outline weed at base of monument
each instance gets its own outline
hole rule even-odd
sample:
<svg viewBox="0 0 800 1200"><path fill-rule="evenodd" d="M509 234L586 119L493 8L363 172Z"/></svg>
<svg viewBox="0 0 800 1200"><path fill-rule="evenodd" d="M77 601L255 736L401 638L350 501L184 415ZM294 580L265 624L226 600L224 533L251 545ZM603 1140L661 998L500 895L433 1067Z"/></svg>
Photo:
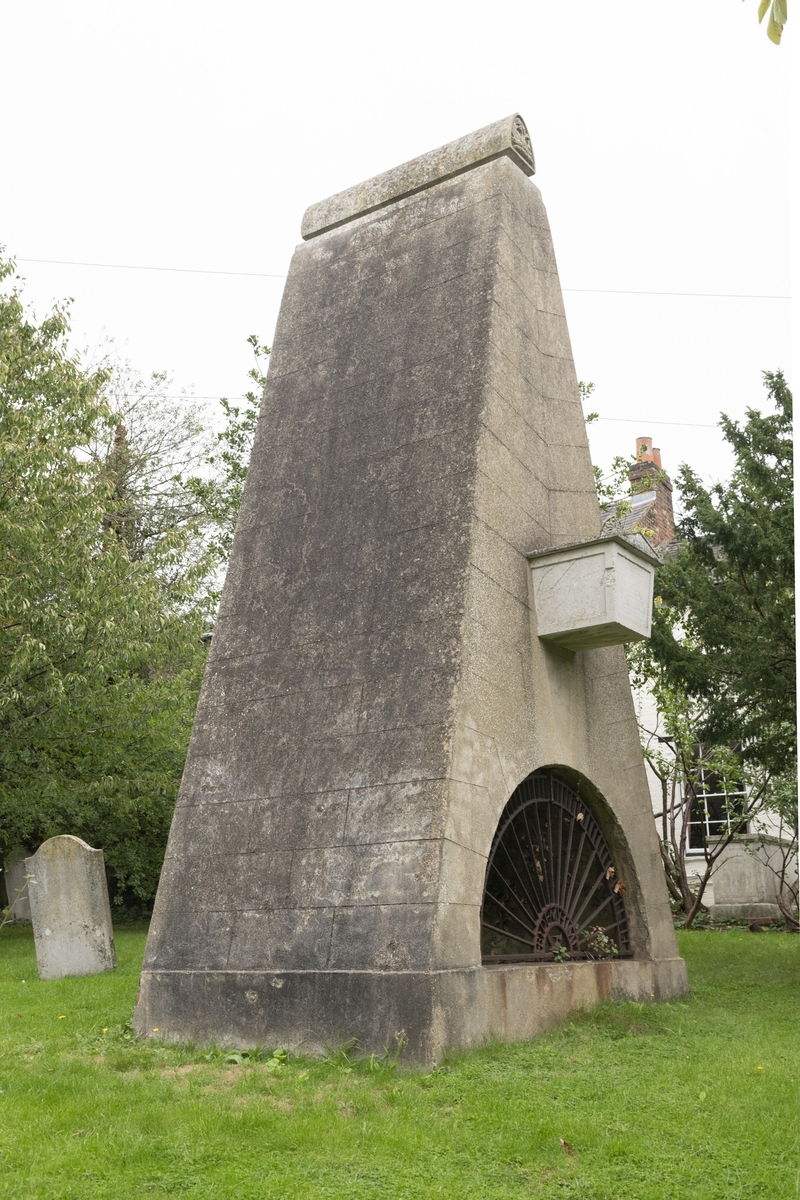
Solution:
<svg viewBox="0 0 800 1200"><path fill-rule="evenodd" d="M325 1054L322 1058L322 1062L333 1066L337 1066L346 1071L352 1071L352 1059L359 1042L358 1037L353 1037L332 1045L327 1042L322 1043L325 1049Z"/></svg>
<svg viewBox="0 0 800 1200"><path fill-rule="evenodd" d="M237 1051L226 1054L223 1058L223 1063L235 1065L244 1065L257 1062L274 1071L284 1070L288 1062L288 1052L282 1047L277 1047L268 1058L258 1052L244 1051Z"/></svg>
<svg viewBox="0 0 800 1200"><path fill-rule="evenodd" d="M394 1048L388 1045L384 1046L382 1055L374 1052L366 1056L357 1055L359 1040L356 1036L333 1045L323 1042L326 1053L322 1059L322 1063L337 1067L345 1073L352 1073L355 1066L366 1065L368 1071L375 1074L385 1071L394 1071L397 1067L400 1056L407 1039L404 1031L399 1031L394 1036Z"/></svg>
<svg viewBox="0 0 800 1200"><path fill-rule="evenodd" d="M266 1050L260 1047L228 1051L221 1048L215 1048L199 1056L204 1062L243 1066L257 1064L277 1071L286 1067L290 1056L284 1047L280 1046L272 1050Z"/></svg>
<svg viewBox="0 0 800 1200"><path fill-rule="evenodd" d="M406 1041L406 1036L404 1030L395 1034L395 1047L393 1051L389 1046L384 1046L383 1055L373 1053L369 1056L368 1063L369 1070L374 1073L378 1073L382 1071L392 1071L396 1069L401 1053Z"/></svg>

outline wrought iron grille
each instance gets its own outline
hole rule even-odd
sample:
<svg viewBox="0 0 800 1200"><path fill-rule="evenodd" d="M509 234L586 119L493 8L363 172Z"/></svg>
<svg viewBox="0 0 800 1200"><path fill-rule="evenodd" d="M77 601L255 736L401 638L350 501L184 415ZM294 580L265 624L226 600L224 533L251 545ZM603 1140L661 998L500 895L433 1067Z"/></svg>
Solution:
<svg viewBox="0 0 800 1200"><path fill-rule="evenodd" d="M607 843L593 815L578 793L552 772L538 772L525 779L515 791L502 814L489 855L481 915L481 943L483 963L519 961L559 961L629 956L631 952L627 919L622 898L626 882L617 874Z"/></svg>

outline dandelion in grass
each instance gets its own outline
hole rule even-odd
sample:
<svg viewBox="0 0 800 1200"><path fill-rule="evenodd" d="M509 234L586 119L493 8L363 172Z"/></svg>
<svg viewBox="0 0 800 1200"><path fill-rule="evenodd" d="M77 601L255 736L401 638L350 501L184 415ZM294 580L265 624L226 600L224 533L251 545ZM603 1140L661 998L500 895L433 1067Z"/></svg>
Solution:
<svg viewBox="0 0 800 1200"><path fill-rule="evenodd" d="M66 1019L66 1015L59 1015L58 1020Z"/></svg>

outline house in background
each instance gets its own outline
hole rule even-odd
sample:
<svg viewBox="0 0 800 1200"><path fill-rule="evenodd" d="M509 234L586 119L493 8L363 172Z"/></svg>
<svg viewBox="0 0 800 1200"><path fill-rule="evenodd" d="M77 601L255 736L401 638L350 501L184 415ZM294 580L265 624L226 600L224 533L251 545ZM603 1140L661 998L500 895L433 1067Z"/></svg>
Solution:
<svg viewBox="0 0 800 1200"><path fill-rule="evenodd" d="M778 902L780 867L790 847L774 814L759 812L757 829L753 823L731 835L736 812L746 803L747 793L742 783L727 783L700 763L690 778L680 780L678 787L695 795L688 814L686 863L690 880L698 881L705 871L705 848L719 838L731 838L719 858L703 897L713 920L781 918ZM603 516L624 533L642 532L663 560L679 552L674 523L673 486L662 466L661 453L648 436L636 440L636 457L628 472L631 485L630 510L619 516L613 504L605 508ZM634 699L643 739L657 744L666 758L672 753L653 695L634 687ZM648 779L653 809L661 837L662 790L660 781L648 763ZM797 882L796 860L789 882Z"/></svg>
<svg viewBox="0 0 800 1200"><path fill-rule="evenodd" d="M631 486L630 510L619 517L624 532L642 531L662 558L676 542L673 503L673 485L662 467L660 448L654 448L651 437L639 437L636 442L636 458L628 473ZM615 514L613 505L604 510L605 518L614 518Z"/></svg>

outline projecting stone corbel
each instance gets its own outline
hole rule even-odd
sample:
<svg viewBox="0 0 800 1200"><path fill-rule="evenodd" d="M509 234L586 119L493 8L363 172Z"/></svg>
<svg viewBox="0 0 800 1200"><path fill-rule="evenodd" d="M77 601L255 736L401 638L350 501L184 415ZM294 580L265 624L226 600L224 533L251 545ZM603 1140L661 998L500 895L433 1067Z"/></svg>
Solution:
<svg viewBox="0 0 800 1200"><path fill-rule="evenodd" d="M650 638L655 568L661 561L641 534L612 533L589 540L529 553L527 557L530 565L539 639L572 651L601 647Z"/></svg>

